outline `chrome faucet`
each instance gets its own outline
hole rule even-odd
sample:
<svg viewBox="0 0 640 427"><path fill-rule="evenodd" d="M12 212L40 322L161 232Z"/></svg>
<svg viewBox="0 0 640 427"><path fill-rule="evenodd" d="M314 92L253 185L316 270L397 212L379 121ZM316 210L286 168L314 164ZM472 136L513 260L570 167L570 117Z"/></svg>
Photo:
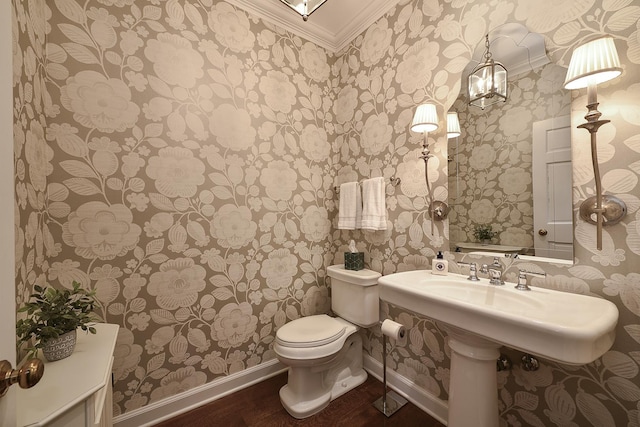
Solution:
<svg viewBox="0 0 640 427"><path fill-rule="evenodd" d="M489 283L493 285L503 285L506 283L502 280L502 276L504 272L504 268L498 257L494 257L493 263L488 267Z"/></svg>
<svg viewBox="0 0 640 427"><path fill-rule="evenodd" d="M530 291L531 289L527 283L527 276L542 277L546 277L546 273L539 273L523 270L519 270L518 275L518 283L515 289L519 290Z"/></svg>
<svg viewBox="0 0 640 427"><path fill-rule="evenodd" d="M458 265L462 265L470 267L469 268L469 275L466 280L475 281L479 281L479 279L477 275L477 264L474 262L469 263L463 262L457 262Z"/></svg>

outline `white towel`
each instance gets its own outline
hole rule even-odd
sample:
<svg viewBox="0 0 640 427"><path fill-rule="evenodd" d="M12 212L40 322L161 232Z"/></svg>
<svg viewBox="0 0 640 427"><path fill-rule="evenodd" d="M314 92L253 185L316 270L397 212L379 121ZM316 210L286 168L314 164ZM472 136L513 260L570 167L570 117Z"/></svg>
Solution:
<svg viewBox="0 0 640 427"><path fill-rule="evenodd" d="M361 227L362 213L362 198L358 181L341 184L339 192L340 196L339 203L339 209L338 228L340 229L353 230Z"/></svg>
<svg viewBox="0 0 640 427"><path fill-rule="evenodd" d="M377 230L387 230L387 217L385 195L385 181L383 177L378 177L363 181L362 188L363 195L362 196L363 201L362 216L362 229Z"/></svg>

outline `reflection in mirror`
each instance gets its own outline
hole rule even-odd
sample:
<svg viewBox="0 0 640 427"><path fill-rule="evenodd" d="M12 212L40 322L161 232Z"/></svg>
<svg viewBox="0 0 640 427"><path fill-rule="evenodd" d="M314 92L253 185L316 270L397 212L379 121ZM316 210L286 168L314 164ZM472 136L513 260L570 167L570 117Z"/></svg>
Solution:
<svg viewBox="0 0 640 427"><path fill-rule="evenodd" d="M573 250L570 126L569 119L571 100L569 92L562 88L567 69L550 62L544 53L544 40L540 35L529 32L520 24L507 24L489 33L493 58L503 63L508 70L508 99L483 109L469 105L466 87L468 74L482 57L484 42L477 48L473 58L462 77L462 92L450 110L458 113L462 135L448 140L449 173L450 237L452 251L465 252L478 251L504 253L516 251L521 254L572 260ZM483 242L479 241L476 228L488 224L494 235Z"/></svg>

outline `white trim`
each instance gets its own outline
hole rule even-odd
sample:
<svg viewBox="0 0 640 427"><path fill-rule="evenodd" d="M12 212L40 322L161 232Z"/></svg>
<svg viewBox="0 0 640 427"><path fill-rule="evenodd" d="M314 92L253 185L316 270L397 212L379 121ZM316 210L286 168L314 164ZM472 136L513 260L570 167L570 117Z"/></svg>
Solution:
<svg viewBox="0 0 640 427"><path fill-rule="evenodd" d="M448 411L448 402L439 399L418 386L412 381L396 372L387 369L387 385L402 396L419 408L430 415L442 424L447 425ZM368 354L364 354L364 369L370 374L382 382L382 375L383 377L382 364Z"/></svg>
<svg viewBox="0 0 640 427"><path fill-rule="evenodd" d="M353 41L359 35L369 28L373 24L381 18L390 10L398 4L399 0L371 0L364 11L362 11L351 21L350 25L344 27L335 35L333 52L339 52Z"/></svg>
<svg viewBox="0 0 640 427"><path fill-rule="evenodd" d="M148 405L136 410L114 417L114 427L142 427L151 426L179 415L265 380L286 371L287 367L276 359L272 360L211 382L204 385Z"/></svg>
<svg viewBox="0 0 640 427"><path fill-rule="evenodd" d="M169 419L241 390L286 371L288 368L277 360L269 361L185 392L145 406L139 409L114 417L114 427L148 427ZM447 402L439 399L418 386L412 381L389 369L387 373L388 386L392 389L443 424L447 425L448 407ZM363 366L366 371L378 380L382 382L382 364L365 353Z"/></svg>
<svg viewBox="0 0 640 427"><path fill-rule="evenodd" d="M225 0L229 3L271 23L279 26L334 53L338 52L349 44L360 34L397 4L400 0L371 0L367 3L365 8L359 9L357 15L344 27L335 33L313 21L314 13L306 23L290 9L277 0ZM328 3L322 7L327 9ZM320 9L315 14L319 13Z"/></svg>
<svg viewBox="0 0 640 427"><path fill-rule="evenodd" d="M16 370L16 331L15 327L16 319L16 290L19 279L16 275L18 271L15 258L15 243L14 228L16 219L14 215L15 198L14 169L13 104L14 94L13 90L12 21L14 2L4 0L0 6L0 139L2 143L0 149L0 196L4 202L0 211L0 238L3 243L0 253L0 270L4 279L0 289L2 293L2 300L0 306L0 359L8 360ZM16 403L18 387L11 387L4 398L0 400L0 425L16 425ZM19 117L17 126L22 127ZM22 67L21 74L24 79L24 72ZM21 33L25 39L27 33ZM32 121L37 122L38 117Z"/></svg>

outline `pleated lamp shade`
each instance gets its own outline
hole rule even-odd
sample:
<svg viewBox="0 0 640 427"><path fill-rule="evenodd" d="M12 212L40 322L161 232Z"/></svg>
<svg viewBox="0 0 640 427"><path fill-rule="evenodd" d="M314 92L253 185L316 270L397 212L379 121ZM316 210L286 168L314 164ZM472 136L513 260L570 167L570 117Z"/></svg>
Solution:
<svg viewBox="0 0 640 427"><path fill-rule="evenodd" d="M416 110L411 127L411 131L421 133L434 131L438 129L438 119L435 105L426 103L419 106Z"/></svg>
<svg viewBox="0 0 640 427"><path fill-rule="evenodd" d="M570 90L584 88L588 86L590 81L596 84L602 83L621 75L622 69L613 39L610 37L602 37L589 42L576 48L573 52L564 85L565 88Z"/></svg>
<svg viewBox="0 0 640 427"><path fill-rule="evenodd" d="M459 120L457 112L447 112L447 138L454 138L460 136L461 132Z"/></svg>

